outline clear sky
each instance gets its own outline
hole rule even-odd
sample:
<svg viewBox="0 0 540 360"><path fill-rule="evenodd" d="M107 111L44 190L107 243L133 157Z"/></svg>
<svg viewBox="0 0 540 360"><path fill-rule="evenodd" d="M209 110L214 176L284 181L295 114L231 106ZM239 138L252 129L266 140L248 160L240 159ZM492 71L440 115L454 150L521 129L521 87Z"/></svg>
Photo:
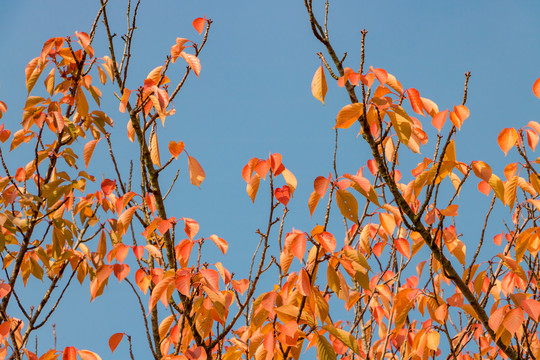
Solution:
<svg viewBox="0 0 540 360"><path fill-rule="evenodd" d="M311 221L306 203L316 177L330 172L334 133L332 129L337 111L348 102L347 94L331 80L325 107L312 97L310 87L312 76L320 62L315 54L323 48L312 36L302 0L236 1L213 0L201 1L142 1L128 88L138 88L150 70L162 64L177 36L200 42L200 38L190 25L194 18L205 15L214 21L207 45L201 57L202 70L199 79L192 77L175 102L177 114L168 119L160 146L165 154L168 140L182 140L205 169L207 177L200 190L188 184L186 159L176 162L181 171L180 180L169 203L171 216L194 218L201 224L201 235L217 234L230 242L229 255L225 258L212 248L207 254L239 274L244 274L257 239L253 232L266 221L266 192L253 205L246 194L240 171L251 157L267 157L270 152L281 152L285 164L298 178L298 190L289 206L292 211L284 230L296 228L308 231L322 218L319 210ZM471 71L468 106L471 112L456 140L458 160L485 160L502 176L502 168L515 154L506 159L496 143L498 132L505 127L523 127L531 120L539 121L540 102L531 92L532 83L540 76L540 23L540 3L532 1L364 1L341 0L330 3L330 38L339 52L348 51L346 66L359 68L360 30L367 28L366 65L383 68L397 77L405 88L413 87L445 109L461 103L465 71ZM11 130L20 122L25 98L24 69L29 60L39 55L44 42L51 37L73 35L74 31L88 31L98 9L98 1L82 0L3 1L0 11L0 99L10 107L2 120ZM89 306L88 286L75 284L64 304L70 310L58 312L53 321L57 323L58 348L71 345L96 351L105 359L112 358L106 342L111 334L124 331L134 336L135 350L143 355L147 351L133 294L112 278L105 295ZM367 162L367 150L355 130L340 132L338 171L354 173ZM471 208L463 210L461 233L472 238L479 233L477 212L484 214L490 199L476 194L477 179L472 179L463 194ZM126 115L118 112L117 101L104 101L102 108L115 120L117 131L112 138L126 158L135 147L125 140ZM125 3L119 0L110 0L109 15L119 36L125 29ZM107 55L104 33L100 28L94 44L97 56ZM99 178L111 170L94 158L90 169ZM333 229L338 241L344 236L338 222ZM125 344L115 356L126 357ZM176 75L183 71L185 64L176 64ZM491 232L500 233L502 225L496 224ZM508 214L508 209L500 209L499 219ZM49 348L52 344L39 343L39 349ZM103 96L112 98L110 87ZM422 155L411 162L422 161Z"/></svg>

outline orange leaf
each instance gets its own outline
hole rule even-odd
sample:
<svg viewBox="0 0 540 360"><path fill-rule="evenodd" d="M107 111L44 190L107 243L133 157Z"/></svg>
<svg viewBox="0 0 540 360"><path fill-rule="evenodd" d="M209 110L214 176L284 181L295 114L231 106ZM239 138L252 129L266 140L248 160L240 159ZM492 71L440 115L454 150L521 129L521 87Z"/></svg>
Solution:
<svg viewBox="0 0 540 360"><path fill-rule="evenodd" d="M294 230L290 233L288 233L285 239L285 247L291 250L294 256L298 258L301 262L306 250L306 238L304 233L298 230Z"/></svg>
<svg viewBox="0 0 540 360"><path fill-rule="evenodd" d="M518 330L520 328L524 321L524 314L522 309L518 308L511 310L505 317L503 323L503 325L510 334L514 335Z"/></svg>
<svg viewBox="0 0 540 360"><path fill-rule="evenodd" d="M296 189L297 185L297 180L293 173L287 169L284 169L281 173L285 181L289 188L291 195L292 197Z"/></svg>
<svg viewBox="0 0 540 360"><path fill-rule="evenodd" d="M432 119L432 125L440 132L445 123L448 112L448 110L444 110L446 111L438 112Z"/></svg>
<svg viewBox="0 0 540 360"><path fill-rule="evenodd" d="M127 133L128 137L131 142L134 142L135 132L135 128L134 130L133 125L131 119L130 119L127 124Z"/></svg>
<svg viewBox="0 0 540 360"><path fill-rule="evenodd" d="M499 145L501 149L505 154L505 156L506 156L508 152L515 144L518 138L518 134L514 128L504 128L500 133L497 140Z"/></svg>
<svg viewBox="0 0 540 360"><path fill-rule="evenodd" d="M148 309L149 307L148 313L150 313L162 296L167 290L170 284L175 281L175 277L173 276L169 276L164 278L156 285L152 291L149 301Z"/></svg>
<svg viewBox="0 0 540 360"><path fill-rule="evenodd" d="M314 183L314 187L315 191L321 198L324 197L326 191L330 182L330 178L325 178L321 176L320 176L315 179Z"/></svg>
<svg viewBox="0 0 540 360"><path fill-rule="evenodd" d="M457 211L458 209L458 205L456 204L452 204L454 205L449 205L446 209L440 210L440 213L445 216L456 216L458 215Z"/></svg>
<svg viewBox="0 0 540 360"><path fill-rule="evenodd" d="M83 157L86 167L88 167L89 163L96 145L101 140L99 139L89 141L84 147L83 152Z"/></svg>
<svg viewBox="0 0 540 360"><path fill-rule="evenodd" d="M536 300L532 299L524 299L526 300L522 300L520 305L534 321L539 321L540 317L540 302Z"/></svg>
<svg viewBox="0 0 540 360"><path fill-rule="evenodd" d="M473 161L471 164L473 170L476 176L483 180L487 182L491 179L492 171L489 165L481 161Z"/></svg>
<svg viewBox="0 0 540 360"><path fill-rule="evenodd" d="M115 350L122 339L124 335L124 333L116 333L111 336L109 340L109 346L111 350L111 351L113 354Z"/></svg>
<svg viewBox="0 0 540 360"><path fill-rule="evenodd" d="M201 70L201 65L199 59L194 55L183 52L181 52L180 56L185 60L196 75L198 77Z"/></svg>
<svg viewBox="0 0 540 360"><path fill-rule="evenodd" d="M413 111L420 115L424 115L423 108L423 104L419 93L418 90L417 90L413 88L409 88L406 92L407 92Z"/></svg>
<svg viewBox="0 0 540 360"><path fill-rule="evenodd" d="M321 197L320 196L315 190L310 196L309 200L308 201L308 207L310 211L311 217Z"/></svg>
<svg viewBox="0 0 540 360"><path fill-rule="evenodd" d="M220 238L216 235L211 235L210 238L218 247L224 255L225 255L228 249L228 245L226 241L224 239Z"/></svg>
<svg viewBox="0 0 540 360"><path fill-rule="evenodd" d="M298 288L298 290L302 295L307 297L311 297L312 294L311 289L311 285L310 281L309 276L305 270L306 269L302 269L300 272L297 284Z"/></svg>
<svg viewBox="0 0 540 360"><path fill-rule="evenodd" d="M189 174L191 183L199 187L202 182L203 182L205 178L205 174L204 171L201 166L196 159L188 155Z"/></svg>
<svg viewBox="0 0 540 360"><path fill-rule="evenodd" d="M101 360L101 357L97 354L91 351L87 350L79 350L77 351L82 360Z"/></svg>
<svg viewBox="0 0 540 360"><path fill-rule="evenodd" d="M534 95L535 95L540 98L540 78L538 78L533 85L533 88L532 88Z"/></svg>
<svg viewBox="0 0 540 360"><path fill-rule="evenodd" d="M184 230L189 239L192 240L198 232L200 227L199 224L195 220L188 218L183 217L182 220L185 224Z"/></svg>
<svg viewBox="0 0 540 360"><path fill-rule="evenodd" d="M258 189L260 182L260 177L258 174L254 174L251 178L247 184L246 189L248 195L252 200L253 203L255 200Z"/></svg>
<svg viewBox="0 0 540 360"><path fill-rule="evenodd" d="M76 360L77 358L77 352L76 348L71 346L72 347L67 347L64 349L62 359L65 360Z"/></svg>
<svg viewBox="0 0 540 360"><path fill-rule="evenodd" d="M311 88L313 96L320 101L324 106L324 101L327 90L327 85L324 72L322 63L321 66L317 69L315 73L311 84Z"/></svg>
<svg viewBox="0 0 540 360"><path fill-rule="evenodd" d="M129 208L124 211L119 217L117 221L118 221L118 225L120 225L120 229L119 230L122 235L126 232L132 220L134 214L137 209L138 209L139 205L135 205L135 206Z"/></svg>
<svg viewBox="0 0 540 360"><path fill-rule="evenodd" d="M203 32L206 22L206 18L205 17L203 18L196 18L193 22L192 24L196 31L200 34Z"/></svg>
<svg viewBox="0 0 540 360"><path fill-rule="evenodd" d="M126 88L124 88L123 94L120 102L119 109L120 112L125 113L126 111L127 104L129 100L130 95L132 91Z"/></svg>
<svg viewBox="0 0 540 360"><path fill-rule="evenodd" d="M404 256L409 259L411 255L410 245L407 239L403 238L399 238L395 240L395 245L397 250Z"/></svg>
<svg viewBox="0 0 540 360"><path fill-rule="evenodd" d="M243 295L246 290L247 290L249 286L249 282L247 279L243 279L238 281L233 279L231 282L233 288L242 295Z"/></svg>
<svg viewBox="0 0 540 360"><path fill-rule="evenodd" d="M363 113L363 103L355 103L347 105L340 110L337 116L335 128L342 128L346 129L350 127L353 123L357 121Z"/></svg>
<svg viewBox="0 0 540 360"><path fill-rule="evenodd" d="M168 149L169 147L169 151L174 158L177 159L184 149L184 143L181 141L178 142L172 141L169 144Z"/></svg>
<svg viewBox="0 0 540 360"><path fill-rule="evenodd" d="M3 283L1 284L0 285L0 298L2 298L8 294L11 290L11 286L9 284Z"/></svg>
<svg viewBox="0 0 540 360"><path fill-rule="evenodd" d="M535 147L536 147L539 141L539 136L535 131L528 129L526 129L527 140L528 144L533 151L535 151Z"/></svg>
<svg viewBox="0 0 540 360"><path fill-rule="evenodd" d="M158 141L156 132L151 133L150 141L150 145L149 147L151 160L153 164L159 167L161 167L160 157Z"/></svg>

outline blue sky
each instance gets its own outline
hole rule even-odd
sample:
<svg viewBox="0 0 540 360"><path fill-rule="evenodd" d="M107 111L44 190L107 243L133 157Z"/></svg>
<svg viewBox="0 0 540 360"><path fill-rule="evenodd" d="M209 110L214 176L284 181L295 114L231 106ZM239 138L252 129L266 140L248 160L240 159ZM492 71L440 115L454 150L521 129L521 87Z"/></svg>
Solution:
<svg viewBox="0 0 540 360"><path fill-rule="evenodd" d="M128 88L138 88L150 70L162 64L177 36L200 42L200 38L190 25L194 18L205 15L214 21L208 43L201 57L202 69L199 80L192 76L174 103L178 114L168 119L160 144L164 154L169 140L183 140L189 153L198 159L208 176L199 190L188 183L186 158L174 165L181 170L180 181L168 204L170 216L194 218L201 224L201 235L218 234L230 243L230 255L224 258L213 248L206 254L239 274L244 273L257 239L253 231L266 224L266 193L261 192L254 206L246 194L240 171L251 157L266 158L270 152L281 152L285 164L298 178L298 190L290 204L291 212L285 230L296 228L308 231L323 218L319 209L311 220L306 204L316 176L328 174L331 169L334 133L331 129L338 111L348 100L346 93L328 78L329 88L325 107L312 97L310 87L312 76L320 62L315 54L323 48L312 36L303 2L299 0L249 1L142 1ZM330 4L330 37L338 53L348 51L346 66L359 68L360 30L367 28L366 65L383 68L397 77L405 88L413 87L445 109L461 103L465 71L471 71L468 106L471 112L456 140L457 156L461 161L484 160L501 176L504 165L516 158L512 151L506 159L496 143L498 132L505 127L522 127L532 120L539 121L540 101L531 93L532 84L540 75L539 23L540 5L531 1L460 1L444 2L351 1L340 0ZM76 31L88 31L97 11L98 1L36 0L4 3L0 15L0 47L4 50L0 62L0 99L10 108L2 120L11 130L20 122L25 99L24 68L29 60L38 55L44 42L51 37L72 35ZM111 358L106 342L112 333L125 331L140 339L136 350L146 352L141 333L132 329L142 324L134 304L134 296L112 279L105 296L89 306L88 286L75 285L66 302L72 308L56 317L59 348L70 345L99 352L103 359ZM369 151L356 136L358 129L340 131L338 171L354 173L367 162ZM462 197L462 232L473 239L480 231L477 221L489 204L489 199L475 192L477 180L472 178ZM122 159L127 159L134 146L125 140L126 115L117 111L117 101L103 102L102 107L115 121L117 130L113 138ZM124 1L113 0L108 15L120 35L125 29ZM108 54L101 28L93 45L98 57ZM111 174L110 169L95 158L89 169L97 176ZM339 242L343 235L338 221L332 228ZM179 75L185 66L178 62L172 73ZM507 217L508 209L499 209L498 218ZM492 228L493 235L503 228L498 223ZM106 88L103 96L111 98L111 88ZM422 160L423 155L410 160L413 165ZM68 323L77 318L80 329ZM49 348L48 344L40 342L40 349ZM426 118L426 128L432 129ZM15 165L19 159L11 158ZM100 316L92 312L97 308Z"/></svg>

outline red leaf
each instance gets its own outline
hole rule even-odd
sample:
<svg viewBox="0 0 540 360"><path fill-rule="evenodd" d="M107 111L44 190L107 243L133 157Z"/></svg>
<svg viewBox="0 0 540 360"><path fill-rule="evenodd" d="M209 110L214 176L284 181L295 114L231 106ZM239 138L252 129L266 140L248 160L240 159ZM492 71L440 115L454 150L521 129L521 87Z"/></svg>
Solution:
<svg viewBox="0 0 540 360"><path fill-rule="evenodd" d="M424 115L423 108L423 104L419 93L418 90L414 89L415 88L411 88L406 91L408 95L413 111L417 113L417 114Z"/></svg>
<svg viewBox="0 0 540 360"><path fill-rule="evenodd" d="M116 186L116 180L113 181L108 179L104 179L101 184L101 188L103 192L106 196L111 195L114 190Z"/></svg>
<svg viewBox="0 0 540 360"><path fill-rule="evenodd" d="M288 186L289 185L284 185L283 187L275 189L275 196L277 200L285 206L287 206L288 203L290 199L290 190Z"/></svg>
<svg viewBox="0 0 540 360"><path fill-rule="evenodd" d="M144 253L144 246L132 246L132 249L136 258L139 260L141 259Z"/></svg>
<svg viewBox="0 0 540 360"><path fill-rule="evenodd" d="M115 275L119 281L120 282L129 274L130 270L129 266L126 264L115 264L113 268L114 273Z"/></svg>
<svg viewBox="0 0 540 360"><path fill-rule="evenodd" d="M203 31L206 23L206 19L205 16L202 18L197 18L194 20L192 24L196 31L200 34L202 34Z"/></svg>
<svg viewBox="0 0 540 360"><path fill-rule="evenodd" d="M62 360L77 360L77 355L76 348L74 347L66 347L63 352Z"/></svg>
<svg viewBox="0 0 540 360"><path fill-rule="evenodd" d="M110 348L112 353L113 353L122 339L124 335L124 333L117 333L113 335L112 335L109 340L109 346Z"/></svg>

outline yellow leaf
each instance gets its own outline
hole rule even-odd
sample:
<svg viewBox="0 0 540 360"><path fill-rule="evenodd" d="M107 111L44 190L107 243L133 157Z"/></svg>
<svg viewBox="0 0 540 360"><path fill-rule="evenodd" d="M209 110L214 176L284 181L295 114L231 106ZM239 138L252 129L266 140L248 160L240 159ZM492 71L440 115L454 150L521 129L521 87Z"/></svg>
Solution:
<svg viewBox="0 0 540 360"><path fill-rule="evenodd" d="M336 192L336 199L338 207L343 216L348 219L356 223L358 220L358 206L357 202L355 198L352 194L345 190L339 190L339 188Z"/></svg>
<svg viewBox="0 0 540 360"><path fill-rule="evenodd" d="M517 186L519 177L518 176L514 176L511 180L507 181L504 187L504 203L510 207L511 208L513 208L517 195Z"/></svg>
<svg viewBox="0 0 540 360"><path fill-rule="evenodd" d="M358 120L363 113L363 103L354 103L344 106L339 112L337 116L335 128L341 128L345 129L349 128L352 124Z"/></svg>
<svg viewBox="0 0 540 360"><path fill-rule="evenodd" d="M284 169L281 174L284 178L289 188L292 197L297 186L297 180L293 173L288 170L289 169Z"/></svg>
<svg viewBox="0 0 540 360"><path fill-rule="evenodd" d="M336 360L337 356L332 346L328 340L324 337L319 335L317 341L317 356L319 360Z"/></svg>
<svg viewBox="0 0 540 360"><path fill-rule="evenodd" d="M311 88L313 96L324 104L325 96L327 92L327 85L325 77L324 70L322 64L318 69L317 69L315 73L312 81Z"/></svg>

